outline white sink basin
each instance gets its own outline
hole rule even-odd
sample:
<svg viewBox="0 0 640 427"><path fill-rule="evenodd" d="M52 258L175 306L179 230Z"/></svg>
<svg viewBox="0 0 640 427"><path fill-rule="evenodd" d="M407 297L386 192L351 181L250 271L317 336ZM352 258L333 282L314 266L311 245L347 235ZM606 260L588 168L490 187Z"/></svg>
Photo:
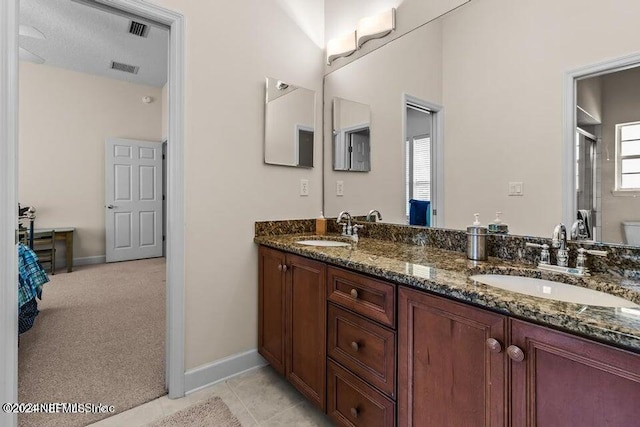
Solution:
<svg viewBox="0 0 640 427"><path fill-rule="evenodd" d="M311 246L332 247L347 247L351 245L345 242L329 240L301 240L294 242L299 244Z"/></svg>
<svg viewBox="0 0 640 427"><path fill-rule="evenodd" d="M486 274L488 275L474 275L469 278L483 284L519 293L537 297L572 303L594 306L609 307L630 307L640 308L639 305L625 299L602 292L563 283L540 279L515 276Z"/></svg>

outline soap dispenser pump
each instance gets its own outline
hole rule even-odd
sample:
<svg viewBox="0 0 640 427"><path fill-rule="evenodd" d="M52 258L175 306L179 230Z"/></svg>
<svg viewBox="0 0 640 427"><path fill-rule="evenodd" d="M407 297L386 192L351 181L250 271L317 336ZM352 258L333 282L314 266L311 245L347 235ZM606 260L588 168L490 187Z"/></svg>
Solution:
<svg viewBox="0 0 640 427"><path fill-rule="evenodd" d="M474 221L472 225L467 228L467 255L468 259L476 261L482 261L487 259L486 241L487 237L487 228L482 226L479 220L479 213L474 213Z"/></svg>

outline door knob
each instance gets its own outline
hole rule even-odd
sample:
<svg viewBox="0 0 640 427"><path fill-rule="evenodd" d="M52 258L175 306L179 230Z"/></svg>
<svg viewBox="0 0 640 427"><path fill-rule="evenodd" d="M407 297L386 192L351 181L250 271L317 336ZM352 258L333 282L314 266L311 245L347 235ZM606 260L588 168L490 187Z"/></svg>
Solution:
<svg viewBox="0 0 640 427"><path fill-rule="evenodd" d="M356 299L358 298L358 291L354 288L355 289L351 289L350 293L353 298Z"/></svg>
<svg viewBox="0 0 640 427"><path fill-rule="evenodd" d="M489 350L493 353L499 353L503 350L502 349L501 343L497 340L493 338L490 338L486 340L486 344Z"/></svg>
<svg viewBox="0 0 640 427"><path fill-rule="evenodd" d="M115 207L114 205L110 204L106 207L109 209L114 209Z"/></svg>
<svg viewBox="0 0 640 427"><path fill-rule="evenodd" d="M283 264L282 267L282 271L285 272L288 270L288 266L285 264Z"/></svg>
<svg viewBox="0 0 640 427"><path fill-rule="evenodd" d="M356 341L352 341L354 342L350 342L352 343L350 344L352 349L357 352L358 350L359 352L359 347L360 347L358 343Z"/></svg>
<svg viewBox="0 0 640 427"><path fill-rule="evenodd" d="M281 271L283 270L283 265L281 264L278 265L278 270Z"/></svg>
<svg viewBox="0 0 640 427"><path fill-rule="evenodd" d="M350 411L351 415L353 418L357 418L359 414L359 412L357 408L353 407L349 409L351 410Z"/></svg>
<svg viewBox="0 0 640 427"><path fill-rule="evenodd" d="M524 352L518 347L514 345L512 345L507 348L507 355L513 360L517 362L521 362L524 360L525 356Z"/></svg>

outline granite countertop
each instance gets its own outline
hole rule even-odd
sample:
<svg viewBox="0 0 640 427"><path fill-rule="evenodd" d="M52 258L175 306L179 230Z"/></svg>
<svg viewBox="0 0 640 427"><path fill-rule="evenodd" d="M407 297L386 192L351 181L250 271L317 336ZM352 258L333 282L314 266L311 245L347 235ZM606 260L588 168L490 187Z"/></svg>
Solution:
<svg viewBox="0 0 640 427"><path fill-rule="evenodd" d="M294 243L299 240L319 238L309 234L262 236L253 238L256 243L350 269L391 281L404 286L428 291L522 319L531 321L619 346L640 353L640 316L624 313L618 308L588 306L534 297L478 283L469 278L476 274L502 274L532 277L559 281L613 294L640 304L640 281L610 275L598 274L581 278L550 272L544 272L531 267L495 258L480 262L468 261L464 253L368 238L360 238L359 242L348 247L330 247L308 246ZM323 236L327 238L340 240L340 236Z"/></svg>

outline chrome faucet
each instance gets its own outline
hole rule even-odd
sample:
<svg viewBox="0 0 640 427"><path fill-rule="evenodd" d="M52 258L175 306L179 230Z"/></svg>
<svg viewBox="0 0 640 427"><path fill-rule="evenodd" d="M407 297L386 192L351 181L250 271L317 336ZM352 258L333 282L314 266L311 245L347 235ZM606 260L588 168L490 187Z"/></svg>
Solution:
<svg viewBox="0 0 640 427"><path fill-rule="evenodd" d="M561 223L556 225L553 232L552 241L552 246L557 249L557 265L561 267L567 267L568 265L567 235L567 231L565 225Z"/></svg>
<svg viewBox="0 0 640 427"><path fill-rule="evenodd" d="M382 219L381 213L377 210L372 210L367 214L366 221L368 222L372 222L371 218L375 215L374 221L381 221Z"/></svg>
<svg viewBox="0 0 640 427"><path fill-rule="evenodd" d="M338 216L336 222L340 225L342 225L342 236L349 237L356 242L358 241L358 230L364 227L361 225L352 225L352 216L346 211L342 211ZM347 219L347 223L341 222L345 217Z"/></svg>
<svg viewBox="0 0 640 427"><path fill-rule="evenodd" d="M561 223L555 226L552 238L552 246L557 249L557 265L551 265L549 261L549 246L546 244L525 243L526 247L534 247L541 248L542 250L538 268L542 270L550 271L580 276L586 276L590 275L587 266L587 255L589 254L603 257L607 257L607 252L598 250L589 250L582 248L578 248L578 255L576 261L576 267L571 269L568 265L567 231L565 225Z"/></svg>

